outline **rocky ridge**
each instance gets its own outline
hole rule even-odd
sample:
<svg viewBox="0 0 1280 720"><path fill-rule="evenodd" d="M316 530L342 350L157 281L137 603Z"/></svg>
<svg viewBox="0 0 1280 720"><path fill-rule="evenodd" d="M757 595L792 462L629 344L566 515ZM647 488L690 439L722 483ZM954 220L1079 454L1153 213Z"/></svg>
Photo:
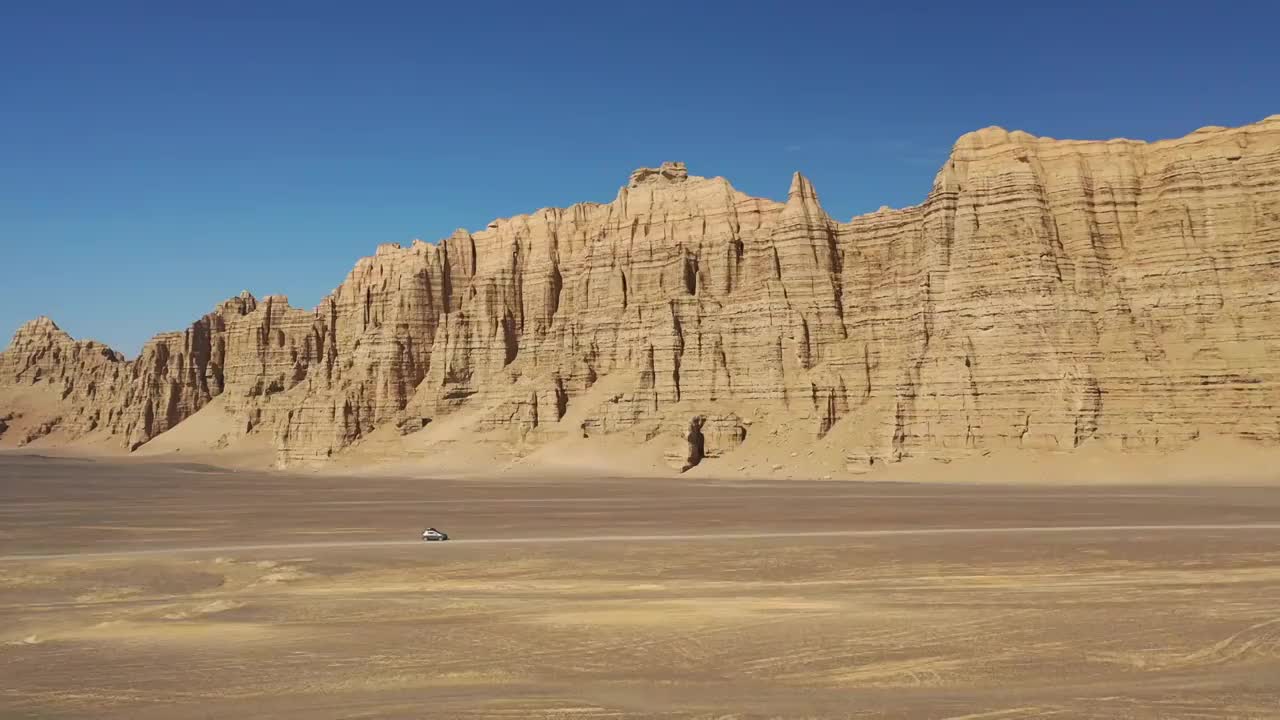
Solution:
<svg viewBox="0 0 1280 720"><path fill-rule="evenodd" d="M922 205L836 221L827 216L810 181L796 173L785 203L745 196L723 179L691 176L681 162L636 170L611 204L587 203L498 220L476 234L461 230L436 244L380 245L313 311L291 308L284 297L232 297L182 332L157 335L133 361L93 341L74 341L45 317L23 325L0 358L0 389L40 387L57 392L58 411L37 428L74 438L103 437L135 449L219 398L248 434L270 434L283 466L321 461L380 432L411 440L442 417L465 417L466 438L500 440L518 454L556 437L632 433L638 442L664 442L676 470L729 454L749 438L754 418L780 418L812 439L835 437L854 470L919 454L942 458L1006 447L1069 450L1091 442L1120 447L1175 447L1206 433L1280 442L1280 115L1240 129L1208 128L1170 141L1060 141L992 127L960 137Z"/></svg>

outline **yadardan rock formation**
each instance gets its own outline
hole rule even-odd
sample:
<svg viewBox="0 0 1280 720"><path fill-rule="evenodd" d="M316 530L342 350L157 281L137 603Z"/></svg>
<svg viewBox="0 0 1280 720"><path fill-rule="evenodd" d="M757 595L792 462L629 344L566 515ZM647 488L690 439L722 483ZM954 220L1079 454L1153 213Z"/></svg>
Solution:
<svg viewBox="0 0 1280 720"><path fill-rule="evenodd" d="M249 434L269 434L283 466L324 460L377 431L409 435L452 414L469 413L469 431L532 447L550 430L578 437L629 431L668 443L668 458L677 469L734 452L758 417L780 418L815 440L837 432L850 468L914 455L949 456L1007 447L1069 449L1096 442L1118 447L1178 446L1204 433L1280 442L1280 115L1240 129L1208 128L1170 141L1061 141L991 128L961 136L922 205L837 221L827 216L810 181L795 174L786 202L747 197L722 178L694 177L679 162L635 171L611 204L587 203L494 221L476 234L460 230L436 244L382 245L313 311L291 308L283 297L233 297L181 332L158 334L133 361L95 342L73 340L45 317L22 326L0 358L0 389L42 387L57 392L59 409L28 434L106 439L135 449L218 399Z"/></svg>

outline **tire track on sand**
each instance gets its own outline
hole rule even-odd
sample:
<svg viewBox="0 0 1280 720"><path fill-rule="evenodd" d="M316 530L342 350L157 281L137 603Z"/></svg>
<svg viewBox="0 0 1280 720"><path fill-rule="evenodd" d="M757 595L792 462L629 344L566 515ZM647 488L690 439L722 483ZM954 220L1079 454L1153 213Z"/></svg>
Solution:
<svg viewBox="0 0 1280 720"><path fill-rule="evenodd" d="M1214 532L1280 530L1280 523L1255 523L1247 524L1078 525L1058 526L923 528L888 529L693 533L472 538L450 540L440 546L466 545L558 544L581 543L632 542L650 543L729 540L828 538L852 537L859 538L966 535L1073 534L1100 532ZM299 550L422 546L424 542L418 539L399 540L355 540L265 543L229 545L127 549L105 551L2 555L0 562L219 553L277 550Z"/></svg>

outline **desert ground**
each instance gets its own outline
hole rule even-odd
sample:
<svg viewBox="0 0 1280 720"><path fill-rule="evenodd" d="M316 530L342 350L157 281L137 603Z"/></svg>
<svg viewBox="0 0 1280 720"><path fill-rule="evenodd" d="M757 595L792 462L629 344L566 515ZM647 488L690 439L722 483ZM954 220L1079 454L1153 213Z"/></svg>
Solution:
<svg viewBox="0 0 1280 720"><path fill-rule="evenodd" d="M107 461L5 454L0 457L0 713L5 718L827 718L1280 718L1280 489L1274 487L1123 485L1034 487L990 481L986 485L618 478L449 479L307 475L224 470L192 463ZM428 524L451 533L452 542L425 544L417 538Z"/></svg>

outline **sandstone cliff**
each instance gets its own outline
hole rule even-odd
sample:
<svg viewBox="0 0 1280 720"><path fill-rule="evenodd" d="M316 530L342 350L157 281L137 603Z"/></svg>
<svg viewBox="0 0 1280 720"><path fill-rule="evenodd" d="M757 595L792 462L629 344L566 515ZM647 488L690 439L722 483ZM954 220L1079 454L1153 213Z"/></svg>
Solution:
<svg viewBox="0 0 1280 720"><path fill-rule="evenodd" d="M1007 447L1070 449L1092 442L1127 448L1176 446L1206 433L1280 442L1280 115L1241 129L1207 128L1171 141L1061 141L990 128L960 137L922 205L836 221L827 216L810 181L796 174L785 202L747 197L722 178L695 178L679 162L636 171L611 204L588 203L495 221L476 234L460 230L436 244L383 245L312 312L289 307L285 298L234 297L181 333L157 335L134 361L90 341L74 341L45 318L26 324L0 358L0 388L47 387L59 396L57 413L42 422L69 437L107 437L134 449L218 398L248 434L271 434L282 466L317 461L380 435L430 458L427 427L460 417L448 442L495 437L518 454L556 437L595 437L619 432L664 445L673 468L688 468L749 442L753 420L769 418L810 439L835 438L851 469L919 454L944 457Z"/></svg>

